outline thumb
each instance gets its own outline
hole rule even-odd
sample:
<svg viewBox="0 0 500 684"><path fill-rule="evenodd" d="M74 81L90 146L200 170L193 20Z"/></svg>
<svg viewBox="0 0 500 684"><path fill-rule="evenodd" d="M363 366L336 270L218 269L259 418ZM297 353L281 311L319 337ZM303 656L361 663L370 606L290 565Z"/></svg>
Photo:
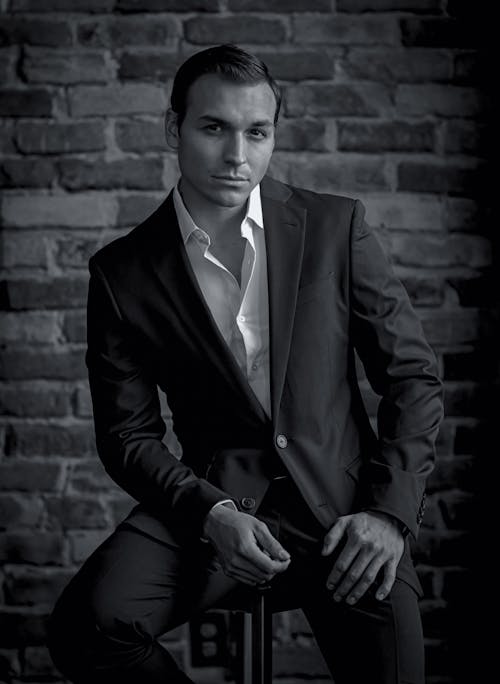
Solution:
<svg viewBox="0 0 500 684"><path fill-rule="evenodd" d="M262 524L255 527L254 533L257 540L263 551L267 553L272 560L286 561L290 559L290 555L282 546L278 540L274 538L265 523Z"/></svg>
<svg viewBox="0 0 500 684"><path fill-rule="evenodd" d="M344 534L347 523L346 517L340 517L325 536L322 550L321 555L325 556L331 554L342 538Z"/></svg>

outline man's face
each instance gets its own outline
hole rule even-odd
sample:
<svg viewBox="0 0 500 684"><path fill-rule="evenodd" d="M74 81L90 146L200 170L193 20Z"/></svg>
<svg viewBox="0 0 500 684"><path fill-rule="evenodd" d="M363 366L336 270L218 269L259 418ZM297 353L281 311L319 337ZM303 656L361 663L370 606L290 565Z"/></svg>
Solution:
<svg viewBox="0 0 500 684"><path fill-rule="evenodd" d="M185 117L176 133L179 164L182 176L181 189L185 200L201 209L208 204L223 207L239 207L244 204L253 188L260 182L268 167L274 147L274 119L276 108L275 96L269 85L264 82L256 84L241 84L230 81L213 74L208 74L197 79L189 89Z"/></svg>

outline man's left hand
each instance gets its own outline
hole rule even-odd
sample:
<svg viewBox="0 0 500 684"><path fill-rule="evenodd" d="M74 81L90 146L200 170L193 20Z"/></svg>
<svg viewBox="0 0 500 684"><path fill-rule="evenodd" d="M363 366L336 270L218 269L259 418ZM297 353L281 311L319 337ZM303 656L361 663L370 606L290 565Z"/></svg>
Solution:
<svg viewBox="0 0 500 684"><path fill-rule="evenodd" d="M336 601L346 600L348 604L355 604L373 583L382 567L383 569L383 581L376 593L376 598L381 600L388 595L395 581L396 569L404 550L404 539L396 519L383 513L366 511L340 517L325 536L322 555L330 555L346 535L346 542L327 580L327 588L333 591L333 596Z"/></svg>

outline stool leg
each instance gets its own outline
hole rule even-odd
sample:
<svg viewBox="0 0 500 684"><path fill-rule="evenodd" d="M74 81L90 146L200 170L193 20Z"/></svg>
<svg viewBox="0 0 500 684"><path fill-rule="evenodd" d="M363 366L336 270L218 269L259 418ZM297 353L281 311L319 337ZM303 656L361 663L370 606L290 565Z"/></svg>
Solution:
<svg viewBox="0 0 500 684"><path fill-rule="evenodd" d="M259 592L256 598L256 602L252 614L252 684L272 684L272 616L266 608L265 597L264 592Z"/></svg>

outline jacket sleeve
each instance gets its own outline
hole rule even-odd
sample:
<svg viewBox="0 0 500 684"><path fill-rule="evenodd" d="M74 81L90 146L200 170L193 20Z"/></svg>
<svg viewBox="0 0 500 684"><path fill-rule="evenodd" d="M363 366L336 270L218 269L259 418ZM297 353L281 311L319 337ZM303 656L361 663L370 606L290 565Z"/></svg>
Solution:
<svg viewBox="0 0 500 684"><path fill-rule="evenodd" d="M182 529L199 538L205 516L215 503L228 498L228 494L199 478L170 452L162 440L166 429L161 414L157 385L144 353L140 353L135 333L123 318L106 278L93 256L89 261L90 278L87 309L87 350L86 357L94 416L97 450L107 472L117 484L161 519L183 525Z"/></svg>
<svg viewBox="0 0 500 684"><path fill-rule="evenodd" d="M378 437L378 451L370 455L366 470L366 490L362 508L380 511L396 517L416 538L425 506L425 481L433 468L434 458L434 445L442 415L442 383L438 377L436 359L426 340L419 320L412 307L405 289L394 273L377 238L364 221L364 208L360 201L356 201L351 222L351 328L355 346L363 363L368 380L376 393L381 396L377 417Z"/></svg>

